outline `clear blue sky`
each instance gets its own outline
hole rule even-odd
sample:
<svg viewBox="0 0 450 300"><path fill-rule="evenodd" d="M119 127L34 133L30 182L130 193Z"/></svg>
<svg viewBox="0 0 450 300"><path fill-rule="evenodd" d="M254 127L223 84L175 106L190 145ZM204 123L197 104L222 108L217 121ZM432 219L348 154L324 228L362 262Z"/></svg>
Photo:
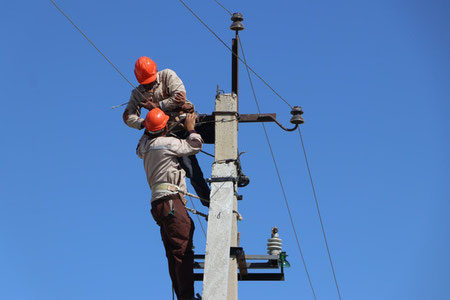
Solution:
<svg viewBox="0 0 450 300"><path fill-rule="evenodd" d="M244 13L246 29L241 34L249 64L292 104L303 106L306 123L302 127L342 297L347 300L450 299L449 181L450 123L448 119L450 88L450 1L389 0L369 1L222 1L226 8ZM83 38L49 1L2 1L0 16L0 96L2 109L0 167L0 300L171 299L170 281L158 228L149 214L150 192L141 162L134 153L141 132L126 127L122 121L122 109L108 109L129 99L130 87ZM150 56L163 68L173 68L186 84L189 98L203 114L213 111L216 85L230 92L230 53L177 1L76 1L58 0L59 4L120 69L135 83L132 66L139 56ZM251 178L251 185L240 190L245 200L239 204L245 220L239 224L242 244L248 254L264 254L271 226L278 226L292 266L286 273L286 282L240 283L240 299L313 299L297 249L271 159L260 124L242 124L239 133L240 151L247 151L242 160L244 170ZM268 124L269 131L314 287L319 299L338 299L329 265L298 136ZM187 1L197 13L228 43L233 35L228 14L212 0ZM284 124L289 120L289 108L255 78L255 88L264 112L275 112ZM256 113L245 70L241 68L240 113ZM205 240L196 219L195 247L198 253L203 253ZM206 175L210 175L211 157L198 155Z"/></svg>

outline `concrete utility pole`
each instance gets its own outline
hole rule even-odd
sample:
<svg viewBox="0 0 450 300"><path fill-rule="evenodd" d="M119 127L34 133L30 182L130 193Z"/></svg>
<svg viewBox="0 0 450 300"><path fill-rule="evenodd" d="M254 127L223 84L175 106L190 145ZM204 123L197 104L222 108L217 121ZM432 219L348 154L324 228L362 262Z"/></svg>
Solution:
<svg viewBox="0 0 450 300"><path fill-rule="evenodd" d="M237 217L233 210L237 212L237 199L235 195L237 188L236 182L237 172L235 161L237 157L237 136L238 122L236 117L237 109L237 97L233 94L219 94L216 98L216 113L215 118L217 122L215 128L215 162L212 168L211 199L208 222L203 291L203 300L237 300L237 266L236 259L230 257L230 246L237 246Z"/></svg>

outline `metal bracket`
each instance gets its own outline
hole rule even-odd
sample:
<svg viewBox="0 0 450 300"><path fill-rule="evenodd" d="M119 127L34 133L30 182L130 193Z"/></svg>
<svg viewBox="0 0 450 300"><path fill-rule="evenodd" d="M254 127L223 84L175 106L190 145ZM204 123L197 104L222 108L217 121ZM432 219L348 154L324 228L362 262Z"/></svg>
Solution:
<svg viewBox="0 0 450 300"><path fill-rule="evenodd" d="M280 123L276 120L276 116L275 112L270 114L241 114L239 120L240 123L244 123L263 122L274 122L281 128L286 131L295 131L300 123L294 124L296 125L292 128L287 128L285 127Z"/></svg>
<svg viewBox="0 0 450 300"><path fill-rule="evenodd" d="M212 112L212 114L213 117L217 115L221 115L228 116L232 115L236 116L236 117L239 121L240 115L238 112L232 111L216 111Z"/></svg>
<svg viewBox="0 0 450 300"><path fill-rule="evenodd" d="M284 269L282 263L280 263L280 255L246 255L242 247L230 247L230 257L235 257L240 271L237 275L239 281L284 281ZM248 269L279 269L280 273L249 273ZM194 269L204 269L204 262L194 261ZM203 281L203 273L194 273L194 281ZM205 260L205 254L197 254L193 256L197 260ZM264 261L262 262L247 262L250 261L256 261Z"/></svg>
<svg viewBox="0 0 450 300"><path fill-rule="evenodd" d="M215 177L211 178L207 178L206 180L208 183L219 182L226 182L233 181L231 182L235 183L239 180L238 179L237 177Z"/></svg>
<svg viewBox="0 0 450 300"><path fill-rule="evenodd" d="M235 115L237 118L239 123L244 123L267 122L273 122L277 124L281 128L286 131L293 131L297 129L298 125L305 123L302 116L303 113L302 108L298 106L293 107L291 112L292 116L290 123L294 124L294 128L288 128L284 127L281 123L277 121L276 117L276 113L254 114L239 114L235 112L223 111L218 111L214 112L210 115L206 114L199 114L199 122L206 122L204 123L214 122L214 115Z"/></svg>

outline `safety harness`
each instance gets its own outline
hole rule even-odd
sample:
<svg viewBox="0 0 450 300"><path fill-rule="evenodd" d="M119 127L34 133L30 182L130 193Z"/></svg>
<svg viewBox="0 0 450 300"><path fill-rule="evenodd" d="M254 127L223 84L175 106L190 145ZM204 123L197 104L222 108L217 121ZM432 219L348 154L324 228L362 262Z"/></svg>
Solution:
<svg viewBox="0 0 450 300"><path fill-rule="evenodd" d="M194 214L197 214L203 217L207 220L208 216L208 215L205 214L200 212L195 209L190 208L186 206L187 201L184 196L186 195L205 201L209 202L209 200L203 199L199 197L181 189L181 188L174 184L168 183L162 183L154 186L152 189L155 193L170 192L170 194L174 194L178 193L184 205L186 210ZM169 215L174 215L175 211L174 210L173 200L169 198L169 202L170 210Z"/></svg>
<svg viewBox="0 0 450 300"><path fill-rule="evenodd" d="M200 212L195 209L190 208L186 206L187 201L184 196L186 195L203 201L210 202L209 200L202 198L183 190L179 187L176 185L169 183L160 183L162 184L155 185L152 190L152 191L159 192L172 192L169 194L174 194L178 193L180 196L184 205L186 210L194 214L200 215L201 216L208 220L208 215ZM171 211L170 210L169 215L174 215L175 211L174 212L173 200L169 198L169 203ZM235 213L237 217L238 221L242 221L243 219L242 215L237 211L233 209L233 213Z"/></svg>

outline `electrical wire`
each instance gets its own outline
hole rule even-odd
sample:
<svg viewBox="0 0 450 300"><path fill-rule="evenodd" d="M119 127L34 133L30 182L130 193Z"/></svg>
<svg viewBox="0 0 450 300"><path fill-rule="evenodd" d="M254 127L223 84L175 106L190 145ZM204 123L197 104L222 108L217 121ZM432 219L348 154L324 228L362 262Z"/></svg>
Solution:
<svg viewBox="0 0 450 300"><path fill-rule="evenodd" d="M215 0L214 0L217 4L223 8L229 15L232 15L231 11L229 10L220 3L219 1Z"/></svg>
<svg viewBox="0 0 450 300"><path fill-rule="evenodd" d="M134 88L136 88L136 86L126 77L110 59L102 52L88 36L79 28L63 10L52 0L49 0L67 20L75 27L92 46L100 53L103 57L120 75L120 76ZM129 103L127 102L120 105L114 106L110 109L114 109L125 105ZM143 97L144 97L141 92L136 89Z"/></svg>
<svg viewBox="0 0 450 300"><path fill-rule="evenodd" d="M287 209L291 224L296 240L299 251L304 267L314 298L317 299L312 283L303 253L295 226L292 215L287 198L281 176L278 167L274 153L272 148L268 134L264 123L261 123L266 139L272 158L276 172L280 185L285 203ZM247 67L246 68L252 91L257 109L259 114L261 114L259 103L256 95L250 73ZM238 37L237 37L241 48L244 61L246 61L244 50L242 43Z"/></svg>
<svg viewBox="0 0 450 300"><path fill-rule="evenodd" d="M245 65L249 78L254 97L259 113L261 113L249 71L250 71L256 76L274 93L291 108L293 107L278 93L255 71L246 63L244 52L241 41L239 40L243 54L244 60L237 56L229 46L183 1L184 0L178 0L217 38L234 56L235 56ZM329 258L336 287L339 295L339 300L341 297L329 248L320 211L318 202L310 169L304 144L300 129L298 129L310 179L318 213L323 234ZM316 297L306 265L292 218L282 182L271 145L268 136L264 123L262 124L270 150L280 184L291 221L292 226L296 237L297 243L311 287L315 300ZM100 49L95 44L71 19L53 0L49 0L60 12L83 36L103 57L119 74L120 76L134 88L137 88ZM213 0L231 15L233 14L218 1ZM126 105L128 102L112 107L112 109ZM203 233L206 234L202 224L199 220ZM191 201L194 206L192 199L191 197Z"/></svg>
<svg viewBox="0 0 450 300"><path fill-rule="evenodd" d="M133 87L136 88L136 86L131 83L128 79L108 58L92 41L68 16L64 12L53 0L49 0L61 13L84 37L105 59L122 77L124 79Z"/></svg>
<svg viewBox="0 0 450 300"><path fill-rule="evenodd" d="M310 168L306 151L303 139L300 128L298 128L298 131L300 138L302 148L306 163L307 169L309 176L313 193L318 214L322 231L327 251L333 276L339 299L341 299L341 296L339 286L337 280L331 255L323 223L318 201L312 176Z"/></svg>
<svg viewBox="0 0 450 300"><path fill-rule="evenodd" d="M330 251L325 231L321 214L318 201L312 176L307 155L303 139L299 126L297 130L298 130L302 148L305 159L306 164L315 201L316 207L320 222L323 235L332 271L333 276L339 299L341 299L341 295L334 268L334 265L332 260ZM260 109L254 89L253 85L248 68L246 63L247 71L254 97L259 112L260 114ZM266 129L264 124L262 122L262 126L266 135L266 138L269 144L270 149L272 150L269 139L268 138ZM233 14L218 1L214 0L214 1L231 15ZM244 62L246 62L244 51L241 40L239 38L239 43L241 47L243 55ZM290 211L288 206L289 215L290 215ZM274 156L273 158L275 163ZM277 168L275 164L276 170ZM286 203L288 205L287 200ZM298 243L299 249L300 247ZM283 193L284 195L284 188ZM295 227L294 230L295 233ZM303 254L302 257L303 260Z"/></svg>
<svg viewBox="0 0 450 300"><path fill-rule="evenodd" d="M273 88L255 71L249 66L248 67L247 63L234 53L232 49L210 28L183 0L177 0L182 3L185 8L195 17L201 22L201 24L205 26L222 44L240 61L256 76L276 95L285 103L292 109L292 107L290 103L286 100Z"/></svg>

